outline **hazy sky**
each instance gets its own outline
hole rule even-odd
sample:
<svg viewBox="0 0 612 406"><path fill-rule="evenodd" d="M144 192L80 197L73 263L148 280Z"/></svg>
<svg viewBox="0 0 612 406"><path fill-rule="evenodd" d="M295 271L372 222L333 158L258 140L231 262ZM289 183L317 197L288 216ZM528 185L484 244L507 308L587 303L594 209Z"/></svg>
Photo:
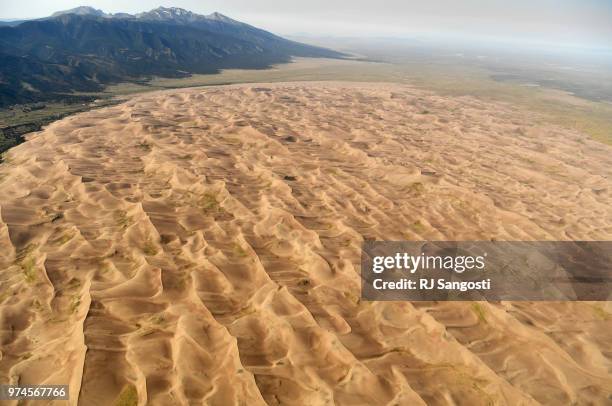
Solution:
<svg viewBox="0 0 612 406"><path fill-rule="evenodd" d="M583 44L591 46L612 46L612 0L378 0L308 0L304 1L278 0L149 0L118 1L108 0L32 0L20 1L0 0L0 18L44 17L55 11L82 5L90 5L108 12L126 12L133 13L151 9L160 5L181 7L203 14L217 11L240 20L280 34L299 34L345 36L408 36L416 34L446 34L542 41L561 44Z"/></svg>

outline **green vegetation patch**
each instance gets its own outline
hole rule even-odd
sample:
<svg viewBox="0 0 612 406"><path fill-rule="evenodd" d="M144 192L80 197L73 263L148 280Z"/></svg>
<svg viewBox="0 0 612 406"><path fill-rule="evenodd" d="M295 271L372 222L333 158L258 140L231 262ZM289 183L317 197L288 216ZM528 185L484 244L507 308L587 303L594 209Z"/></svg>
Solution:
<svg viewBox="0 0 612 406"><path fill-rule="evenodd" d="M136 388L132 385L126 385L123 389L119 395L115 403L115 406L138 406L138 393Z"/></svg>
<svg viewBox="0 0 612 406"><path fill-rule="evenodd" d="M486 315L486 311L484 307L479 303L476 303L476 302L471 304L472 309L477 316L480 322L487 323Z"/></svg>
<svg viewBox="0 0 612 406"><path fill-rule="evenodd" d="M69 232L60 236L57 240L57 244L59 245L63 245L72 240L74 237L76 233L74 232Z"/></svg>
<svg viewBox="0 0 612 406"><path fill-rule="evenodd" d="M70 304L70 313L73 314L77 312L80 306L81 302L81 296L77 294L72 296Z"/></svg>
<svg viewBox="0 0 612 406"><path fill-rule="evenodd" d="M151 144L146 141L142 141L136 146L139 148L143 150L144 151L151 151L152 147Z"/></svg>
<svg viewBox="0 0 612 406"><path fill-rule="evenodd" d="M419 233L423 233L425 230L426 232L426 227L419 219L412 224L412 228L414 232Z"/></svg>
<svg viewBox="0 0 612 406"><path fill-rule="evenodd" d="M198 201L198 205L204 213L209 215L212 214L219 213L223 211L223 209L220 205L219 201L217 200L217 196L211 193L207 193L202 196L202 198Z"/></svg>
<svg viewBox="0 0 612 406"><path fill-rule="evenodd" d="M233 252L236 256L241 257L246 257L247 255L247 251L243 248L241 244L237 243L235 244L234 245Z"/></svg>
<svg viewBox="0 0 612 406"><path fill-rule="evenodd" d="M145 242L144 246L143 247L143 251L146 255L150 256L154 256L158 253L158 249L157 247L150 237L148 237Z"/></svg>
<svg viewBox="0 0 612 406"><path fill-rule="evenodd" d="M117 210L114 214L114 218L117 224L121 229L125 229L129 227L129 226L133 224L133 218L130 216L128 216L126 211L121 210Z"/></svg>
<svg viewBox="0 0 612 406"><path fill-rule="evenodd" d="M21 268L24 278L27 283L31 284L37 281L38 275L38 270L36 266L36 262L33 257L29 257L19 264Z"/></svg>
<svg viewBox="0 0 612 406"><path fill-rule="evenodd" d="M18 265L22 272L25 282L31 284L37 282L39 270L36 266L36 261L33 254L37 247L37 244L28 244L27 246L17 251L15 260L15 264Z"/></svg>
<svg viewBox="0 0 612 406"><path fill-rule="evenodd" d="M592 308L595 315L598 319L606 321L612 319L612 315L609 313L602 307L598 305L593 305Z"/></svg>
<svg viewBox="0 0 612 406"><path fill-rule="evenodd" d="M409 187L410 193L414 194L415 195L420 195L424 193L425 191L425 186L423 183L419 182L414 182L416 183L412 183Z"/></svg>

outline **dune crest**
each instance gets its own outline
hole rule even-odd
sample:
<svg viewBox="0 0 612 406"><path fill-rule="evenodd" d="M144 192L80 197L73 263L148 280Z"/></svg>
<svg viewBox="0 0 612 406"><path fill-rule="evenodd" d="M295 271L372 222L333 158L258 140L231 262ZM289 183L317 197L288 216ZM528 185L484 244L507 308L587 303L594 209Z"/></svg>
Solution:
<svg viewBox="0 0 612 406"><path fill-rule="evenodd" d="M288 83L216 87L144 94L116 106L88 112L56 122L9 152L0 168L0 318L1 382L69 384L73 403L95 406L136 399L141 404L466 404L607 404L612 392L612 309L609 303L413 303L360 301L359 250L364 239L535 240L606 240L612 237L612 149L579 134L543 123L540 117L508 105L487 103L470 98L450 98L395 84Z"/></svg>

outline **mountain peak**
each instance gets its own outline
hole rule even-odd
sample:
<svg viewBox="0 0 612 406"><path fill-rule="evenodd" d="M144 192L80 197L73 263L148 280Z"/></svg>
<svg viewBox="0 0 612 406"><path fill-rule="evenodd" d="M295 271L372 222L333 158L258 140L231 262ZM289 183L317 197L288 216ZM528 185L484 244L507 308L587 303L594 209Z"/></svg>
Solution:
<svg viewBox="0 0 612 406"><path fill-rule="evenodd" d="M150 11L151 12L161 13L161 14L177 16L183 16L195 14L190 11L177 7L165 7L161 6L157 8Z"/></svg>
<svg viewBox="0 0 612 406"><path fill-rule="evenodd" d="M67 14L85 15L101 17L107 17L108 15L101 10L88 6L80 6L68 10L60 11L53 13L51 17L55 17Z"/></svg>
<svg viewBox="0 0 612 406"><path fill-rule="evenodd" d="M207 19L212 20L220 21L228 23L237 23L237 21L230 18L218 12L214 12L210 14L205 16Z"/></svg>
<svg viewBox="0 0 612 406"><path fill-rule="evenodd" d="M185 22L186 21L192 21L196 19L201 16L192 12L181 8L175 7L165 7L161 6L146 12L136 14L137 19L138 18L154 20L173 20Z"/></svg>
<svg viewBox="0 0 612 406"><path fill-rule="evenodd" d="M177 7L165 7L161 6L146 12L140 13L135 15L136 18L151 20L168 21L172 21L184 23L191 23L205 21L216 21L235 24L238 22L218 12L214 12L208 15L202 15Z"/></svg>

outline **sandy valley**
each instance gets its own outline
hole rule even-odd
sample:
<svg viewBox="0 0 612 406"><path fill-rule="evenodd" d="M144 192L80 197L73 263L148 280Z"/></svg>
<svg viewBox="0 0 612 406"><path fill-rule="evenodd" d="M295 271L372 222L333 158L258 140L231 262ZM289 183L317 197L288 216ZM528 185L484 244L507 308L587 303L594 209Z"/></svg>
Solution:
<svg viewBox="0 0 612 406"><path fill-rule="evenodd" d="M0 382L70 384L72 404L90 405L129 404L326 404L453 405L610 404L612 391L612 309L610 302L586 303L367 302L360 300L360 250L363 240L610 240L612 236L612 148L579 133L546 123L537 114L509 104L479 102L476 98L444 96L398 84L313 82L224 86L156 92L135 96L122 104L82 113L53 123L7 153L0 169Z"/></svg>

